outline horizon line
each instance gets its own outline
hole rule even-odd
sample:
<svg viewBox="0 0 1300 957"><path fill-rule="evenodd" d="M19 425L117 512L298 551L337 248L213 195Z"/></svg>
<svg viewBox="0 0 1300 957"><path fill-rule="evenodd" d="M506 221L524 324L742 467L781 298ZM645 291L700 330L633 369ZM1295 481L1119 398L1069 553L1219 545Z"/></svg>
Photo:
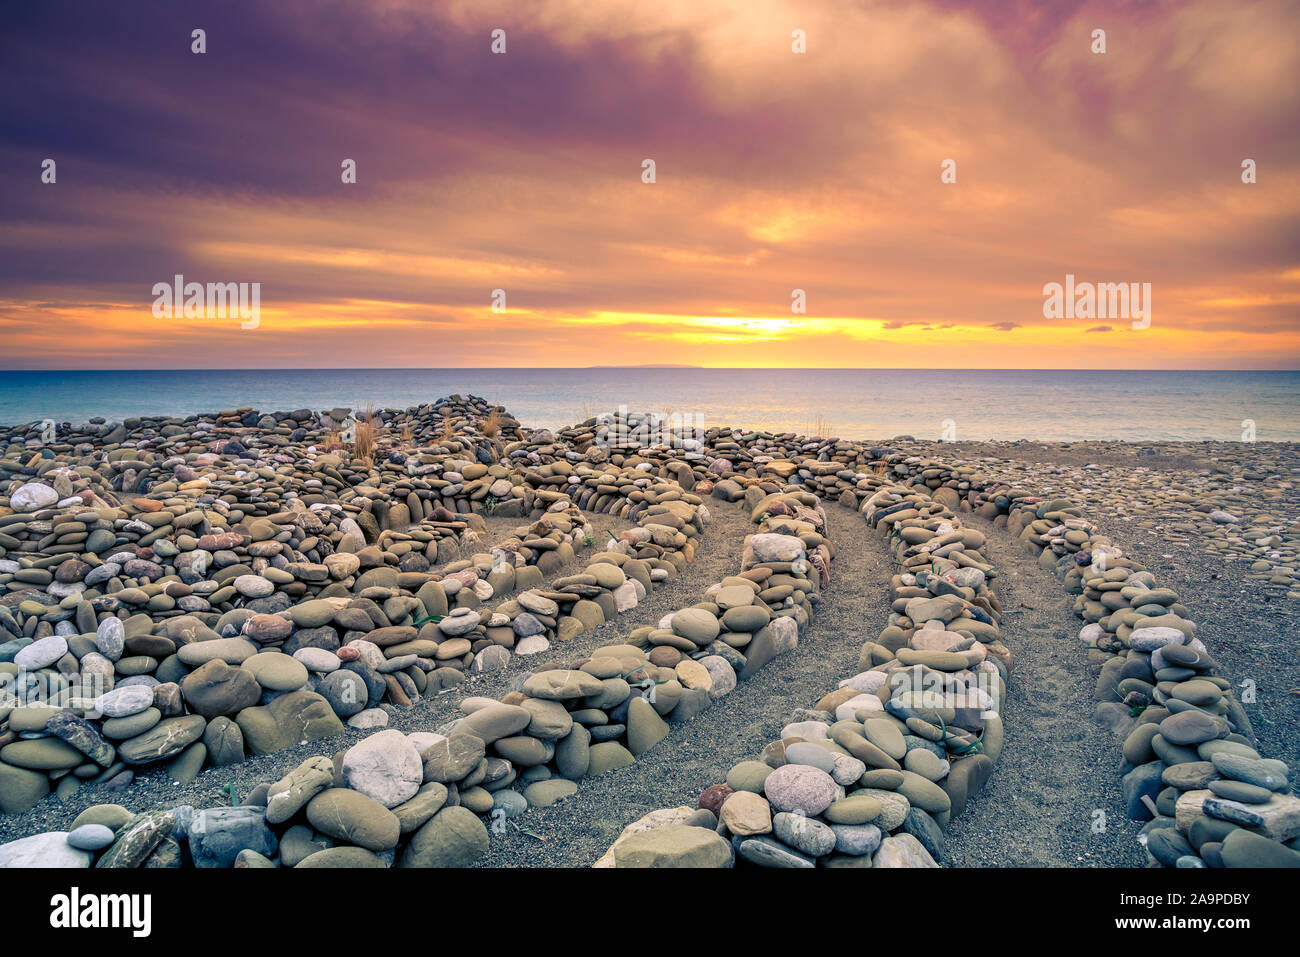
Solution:
<svg viewBox="0 0 1300 957"><path fill-rule="evenodd" d="M1274 373L1300 372L1300 368L1213 368L1199 367L1177 368L1049 367L1018 368L1012 367L902 367L734 366L702 366L683 364L632 364L628 365L555 366L467 366L447 367L399 366L349 367L320 366L280 367L184 367L150 368L117 367L103 368L0 368L0 373L32 373L121 372L144 373L189 372L370 372L404 371L443 372L497 371L567 371L644 369L649 370L739 371L801 371L808 372L831 371L842 372L846 371L1009 372L1073 372L1078 371L1114 373L1245 372Z"/></svg>

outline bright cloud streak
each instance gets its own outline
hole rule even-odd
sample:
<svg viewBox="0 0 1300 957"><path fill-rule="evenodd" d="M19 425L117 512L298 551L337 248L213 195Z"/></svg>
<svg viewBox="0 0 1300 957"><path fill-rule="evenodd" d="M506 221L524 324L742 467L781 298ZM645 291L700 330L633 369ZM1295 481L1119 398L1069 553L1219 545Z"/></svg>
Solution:
<svg viewBox="0 0 1300 957"><path fill-rule="evenodd" d="M14 13L3 67L7 122L0 134L0 326L5 367L567 366L650 363L720 366L933 367L954 350L970 368L1295 368L1300 366L1300 97L1296 2L1260 0L1226 9L1214 0L1186 3L780 2L410 2L226 4L203 58L188 53L189 15L152 0L130 31L99 4L53 0ZM237 321L154 319L151 287L180 273L197 282L261 282L259 328L240 330ZM1072 274L1082 281L1152 283L1152 327L1135 331L1127 319L1045 320L1042 287ZM507 29L508 54L489 53L489 30ZM40 183L42 158L58 159L58 183ZM1108 53L1090 53L1090 31L1105 26ZM340 183L342 159L357 160L357 184ZM793 28L807 31L808 53L790 52ZM1258 183L1240 182L1244 158L1257 162ZM957 183L940 183L943 160L956 160ZM657 182L641 183L641 161L655 159ZM807 314L791 312L793 290L806 291ZM506 291L507 312L491 311L495 289Z"/></svg>

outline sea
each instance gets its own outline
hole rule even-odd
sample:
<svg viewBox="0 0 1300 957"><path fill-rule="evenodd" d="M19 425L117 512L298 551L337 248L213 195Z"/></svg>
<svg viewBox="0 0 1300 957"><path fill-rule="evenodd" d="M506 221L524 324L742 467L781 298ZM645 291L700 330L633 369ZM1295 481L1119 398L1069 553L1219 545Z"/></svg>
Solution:
<svg viewBox="0 0 1300 957"><path fill-rule="evenodd" d="M973 440L1300 441L1300 371L733 369L678 367L571 368L0 371L0 423L11 425L44 420L81 424L96 416L112 420L144 415L184 415L250 406L262 411L337 408L407 408L450 394L477 395L502 405L528 427L555 429L623 409L654 412L671 421L876 440L907 434L920 439Z"/></svg>

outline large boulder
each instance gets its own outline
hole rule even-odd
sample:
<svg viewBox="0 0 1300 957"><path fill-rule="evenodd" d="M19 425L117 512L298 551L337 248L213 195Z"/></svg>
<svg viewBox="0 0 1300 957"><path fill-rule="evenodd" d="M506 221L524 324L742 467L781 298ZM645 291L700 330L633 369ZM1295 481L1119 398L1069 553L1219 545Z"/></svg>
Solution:
<svg viewBox="0 0 1300 957"><path fill-rule="evenodd" d="M232 715L257 704L261 698L262 689L253 672L240 667L233 667L220 659L213 659L202 665L186 677L181 684L183 694L190 710L209 719L224 715Z"/></svg>
<svg viewBox="0 0 1300 957"><path fill-rule="evenodd" d="M68 832L47 832L26 837L0 846L0 868L89 868L92 855L86 851L76 849L67 842Z"/></svg>
<svg viewBox="0 0 1300 957"><path fill-rule="evenodd" d="M707 868L730 867L733 861L731 845L714 831L705 828L686 825L667 825L629 835L617 843L613 850L615 868Z"/></svg>
<svg viewBox="0 0 1300 957"><path fill-rule="evenodd" d="M246 708L238 714L236 720L243 734L247 752L254 755L268 754L290 746L342 733L343 726L326 699L316 693L303 690L289 693L275 699L265 706Z"/></svg>
<svg viewBox="0 0 1300 957"><path fill-rule="evenodd" d="M241 851L251 850L265 856L274 855L278 843L275 835L267 825L265 809L259 807L238 806L203 809L195 813L187 829L189 844L196 868L227 868L232 866Z"/></svg>
<svg viewBox="0 0 1300 957"><path fill-rule="evenodd" d="M443 807L413 835L398 865L407 868L449 868L466 867L488 853L490 841L487 829L480 817L462 806Z"/></svg>
<svg viewBox="0 0 1300 957"><path fill-rule="evenodd" d="M348 788L330 788L315 796L307 805L307 819L317 830L336 839L345 841L368 850L379 852L395 848L400 835L400 822L392 812L370 797Z"/></svg>
<svg viewBox="0 0 1300 957"><path fill-rule="evenodd" d="M388 808L393 808L414 796L421 786L424 769L423 763L414 743L401 731L389 729L369 736L347 751L342 761L342 775L348 786L374 799Z"/></svg>
<svg viewBox="0 0 1300 957"><path fill-rule="evenodd" d="M127 764L145 764L167 759L177 755L203 736L207 721L200 715L186 715L179 717L164 719L143 733L120 744L117 751L118 757Z"/></svg>

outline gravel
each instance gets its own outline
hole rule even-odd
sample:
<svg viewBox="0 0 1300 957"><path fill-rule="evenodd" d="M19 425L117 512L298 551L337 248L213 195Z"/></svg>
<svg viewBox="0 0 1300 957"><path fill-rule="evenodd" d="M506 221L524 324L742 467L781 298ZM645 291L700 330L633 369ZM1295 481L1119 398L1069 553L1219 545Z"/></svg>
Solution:
<svg viewBox="0 0 1300 957"><path fill-rule="evenodd" d="M669 736L631 765L582 782L576 794L549 808L533 809L520 821L521 832L507 825L506 833L493 835L491 853L476 864L481 867L587 867L601 857L625 826L657 808L695 803L702 790L723 780L732 764L754 757L779 734L794 709L809 707L855 671L861 645L884 627L888 614L884 600L893 567L884 544L856 514L828 503L829 538L836 548L831 581L812 625L795 649L781 656L693 721L674 726ZM738 569L738 551L713 575L712 582ZM682 604L690 604L691 596L683 595Z"/></svg>
<svg viewBox="0 0 1300 957"><path fill-rule="evenodd" d="M461 698L476 694L497 697L509 692L511 683L523 672L562 665L596 647L615 642L637 625L656 623L663 614L696 602L703 590L726 575L738 562L740 540L752 529L746 509L738 504L710 503L714 522L707 526L695 559L683 573L662 583L637 608L572 641L555 644L546 652L513 661L505 672L471 677L458 687L405 711L387 705L389 727L407 731L432 731L460 715L457 708ZM21 815L0 815L0 844L50 829L63 831L84 808L100 803L119 803L132 810L163 809L179 805L210 806L233 803L223 791L228 785L241 800L259 784L274 781L310 757L341 752L373 732L347 729L341 735L300 745L226 767L208 767L191 784L179 785L169 780L165 766L137 770L135 778L125 790L113 792L101 786L84 786L65 803L49 797ZM592 513L591 521L596 537L588 551L593 554L610 531L628 527L628 522ZM509 536L520 520L490 519L483 547ZM578 573L583 565L572 563L559 570L554 578Z"/></svg>
<svg viewBox="0 0 1300 957"><path fill-rule="evenodd" d="M1071 614L1072 601L1051 572L1040 568L1029 550L1004 530L968 516L965 521L988 535L988 553L999 573L993 584L1003 608L1002 639L1014 656L1003 713L1005 738L1001 755L986 785L954 822L948 836L948 864L955 866L1102 867L1145 866L1145 852L1136 840L1141 825L1126 818L1121 795L1119 738L1093 720L1095 673L1077 636L1081 623Z"/></svg>
<svg viewBox="0 0 1300 957"><path fill-rule="evenodd" d="M1002 638L1015 657L1005 708L1006 745L990 779L947 833L948 866L1143 866L1146 855L1135 839L1140 825L1125 818L1120 797L1119 738L1093 720L1095 670L1076 636L1081 624L1058 580L1009 534L977 519L964 519L989 534L989 554L1000 571L994 586L1006 612ZM695 803L700 791L722 780L733 763L757 756L797 708L808 707L855 670L861 643L876 636L887 621L887 585L893 569L887 549L856 514L828 503L829 535L836 549L831 581L811 628L801 643L694 721L674 727L667 739L630 766L581 783L578 793L549 808L535 809L492 839L492 849L478 866L588 866L603 854L625 825L658 808ZM1082 503L1090 519L1183 598L1200 627L1199 633L1232 681L1254 680L1258 699L1247 706L1262 753L1300 769L1300 736L1294 732L1300 669L1294 638L1297 615L1294 601L1273 600L1247 578L1247 568L1188 544L1165 544L1157 531L1108 517L1095 500ZM714 523L707 527L695 560L681 575L661 584L638 608L595 630L494 675L481 676L407 712L391 710L389 727L430 732L455 716L458 700L470 694L500 697L523 670L562 665L700 598L705 588L738 569L741 538L752 529L744 506L709 501ZM64 804L48 798L23 815L0 815L0 843L43 831L64 829L90 804L110 802L137 809L230 803L227 784L241 797L316 754L340 752L367 734L350 730L337 738L310 743L230 767L209 769L189 785L173 785L162 768L141 772L124 792L85 787ZM1013 453L1037 464L1135 465L1133 450L1061 449L1027 443ZM1166 474L1191 474L1206 461L1190 452L1142 458L1141 465ZM523 522L516 519L489 519L482 550ZM626 526L608 516L592 515L597 550L607 530ZM1005 445L989 452L1007 456ZM962 448L962 458L981 450Z"/></svg>

